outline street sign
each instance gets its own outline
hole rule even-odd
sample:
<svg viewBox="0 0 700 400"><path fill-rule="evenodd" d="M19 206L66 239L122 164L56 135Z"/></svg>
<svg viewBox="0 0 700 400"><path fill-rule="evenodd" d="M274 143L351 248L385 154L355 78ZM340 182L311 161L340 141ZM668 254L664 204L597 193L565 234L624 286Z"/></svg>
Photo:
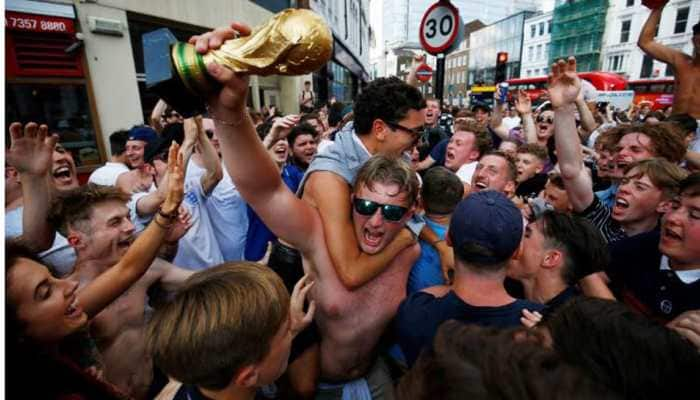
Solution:
<svg viewBox="0 0 700 400"><path fill-rule="evenodd" d="M459 16L459 11L448 1L438 1L429 7L423 16L420 26L419 37L422 47L429 53L435 55L446 52L455 42L462 27L462 23Z"/></svg>
<svg viewBox="0 0 700 400"><path fill-rule="evenodd" d="M423 82L427 82L428 81L432 78L433 74L433 70L430 66L425 63L423 63L416 67L416 77L419 81Z"/></svg>

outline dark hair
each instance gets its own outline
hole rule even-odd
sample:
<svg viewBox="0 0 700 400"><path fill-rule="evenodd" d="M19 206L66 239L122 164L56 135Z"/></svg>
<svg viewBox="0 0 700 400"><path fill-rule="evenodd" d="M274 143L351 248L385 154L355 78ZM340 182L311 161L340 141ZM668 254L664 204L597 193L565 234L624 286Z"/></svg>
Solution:
<svg viewBox="0 0 700 400"><path fill-rule="evenodd" d="M519 146L517 152L519 154L531 154L544 163L545 163L549 160L548 153L547 149L537 144L533 143L527 143Z"/></svg>
<svg viewBox="0 0 700 400"><path fill-rule="evenodd" d="M675 114L668 117L665 122L671 123L677 126L683 130L683 136L685 136L689 133L695 133L698 127L697 120L685 112L684 114Z"/></svg>
<svg viewBox="0 0 700 400"><path fill-rule="evenodd" d="M464 195L464 186L458 177L452 172L444 167L433 167L426 172L423 178L423 184L421 188L421 195L426 213L431 214L440 214L442 215L451 214Z"/></svg>
<svg viewBox="0 0 700 400"><path fill-rule="evenodd" d="M5 308L5 319L6 345L10 348L18 343L23 336L24 325L17 316L17 311L16 306L10 302L8 296L10 283L9 276L10 272L21 258L28 259L43 264L36 253L27 242L20 239L11 239L5 241L5 291L6 295Z"/></svg>
<svg viewBox="0 0 700 400"><path fill-rule="evenodd" d="M336 127L342 120L344 116L343 112L345 105L341 102L336 102L329 107L328 118L328 124L332 127Z"/></svg>
<svg viewBox="0 0 700 400"><path fill-rule="evenodd" d="M545 238L545 246L549 248L556 248L564 251L564 265L562 269L562 276L567 285L574 285L582 278L594 272L601 271L609 262L609 253L606 243L599 230L594 227L588 220L565 213L554 211L546 211L539 219L542 224L542 231Z"/></svg>
<svg viewBox="0 0 700 400"><path fill-rule="evenodd" d="M625 398L634 399L682 398L696 390L697 375L700 370L700 355L695 347L676 332L634 312L625 305L614 301L584 297L577 297L568 302L543 321L551 334L554 349L568 362L581 368L595 380L620 394Z"/></svg>
<svg viewBox="0 0 700 400"><path fill-rule="evenodd" d="M122 155L125 151L126 147L126 143L128 139L129 131L127 130L119 130L114 132L109 136L109 140L111 152L111 156L118 156Z"/></svg>
<svg viewBox="0 0 700 400"><path fill-rule="evenodd" d="M292 146L297 138L302 135L311 135L314 140L318 137L318 133L314 127L306 122L302 122L294 126L291 130L287 138L290 147Z"/></svg>
<svg viewBox="0 0 700 400"><path fill-rule="evenodd" d="M450 400L467 399L475 400L488 399L516 400L523 399L611 399L618 398L606 388L594 382L581 371L567 363L555 352L531 342L519 342L514 340L515 331L483 327L451 320L442 324L438 330L432 346L424 350L411 370L402 378L397 387L397 398L403 400L446 399Z"/></svg>
<svg viewBox="0 0 700 400"><path fill-rule="evenodd" d="M692 29L693 33L693 35L697 35L700 34L700 22L699 22L695 24Z"/></svg>
<svg viewBox="0 0 700 400"><path fill-rule="evenodd" d="M649 125L651 124L636 124L632 125L624 125L613 128L606 132L606 134L615 135L617 144L625 135L633 133L643 134L649 137L654 156L664 158L673 163L678 163L684 158L686 151L686 147L682 138L663 124Z"/></svg>
<svg viewBox="0 0 700 400"><path fill-rule="evenodd" d="M260 140L264 140L265 138L269 133L274 122L270 119L264 122L263 122L256 127L256 131L260 139Z"/></svg>
<svg viewBox="0 0 700 400"><path fill-rule="evenodd" d="M354 127L357 134L366 134L371 131L373 122L377 119L389 122L398 122L405 118L410 110L421 110L426 107L426 103L420 91L396 77L377 78L369 83L357 97L353 107L354 113Z"/></svg>
<svg viewBox="0 0 700 400"><path fill-rule="evenodd" d="M693 197L700 195L700 172L696 172L687 176L687 177L680 182L679 187L681 195Z"/></svg>

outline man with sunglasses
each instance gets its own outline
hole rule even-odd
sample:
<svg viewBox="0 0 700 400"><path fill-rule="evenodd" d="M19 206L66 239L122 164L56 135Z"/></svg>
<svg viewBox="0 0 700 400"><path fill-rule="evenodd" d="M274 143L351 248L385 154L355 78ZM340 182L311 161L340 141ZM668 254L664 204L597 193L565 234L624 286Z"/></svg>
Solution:
<svg viewBox="0 0 700 400"><path fill-rule="evenodd" d="M417 177L408 164L396 158L413 145L423 124L425 104L420 92L395 78L378 79L367 86L354 105L356 132L340 133L323 157L317 156L307 172L303 200L297 197L283 184L276 166L265 150L246 111L247 80L216 64L210 64L207 73L224 85L221 92L209 100L210 113L215 122L225 166L242 195L275 234L302 252L304 270L315 282L310 294L317 304L316 322L320 333L320 374L322 379L344 384L323 386L321 390L339 393L353 388L369 396L370 386L375 397L392 390L391 381L386 379L386 368L375 360L375 349L381 335L405 294L407 275L419 252L411 233L403 228L412 215L418 191ZM227 40L235 35L234 29L225 28L192 39L199 51L206 51L215 38ZM301 374L312 375L317 374L319 361L313 358ZM362 283L368 269L356 260L376 263L369 279ZM375 157L361 170L370 155L381 152L392 157ZM235 23L235 28L245 34L249 28ZM345 255L345 248L351 248L354 254ZM352 192L349 183L355 181ZM403 241L394 239L404 235Z"/></svg>

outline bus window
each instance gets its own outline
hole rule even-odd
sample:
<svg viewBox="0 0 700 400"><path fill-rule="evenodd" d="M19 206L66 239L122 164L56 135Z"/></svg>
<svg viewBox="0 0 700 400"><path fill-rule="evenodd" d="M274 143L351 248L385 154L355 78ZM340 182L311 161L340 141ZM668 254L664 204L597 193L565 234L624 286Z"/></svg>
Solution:
<svg viewBox="0 0 700 400"><path fill-rule="evenodd" d="M652 84L650 87L650 88L649 92L654 93L666 93L665 91L665 87L666 85L662 83L663 84Z"/></svg>

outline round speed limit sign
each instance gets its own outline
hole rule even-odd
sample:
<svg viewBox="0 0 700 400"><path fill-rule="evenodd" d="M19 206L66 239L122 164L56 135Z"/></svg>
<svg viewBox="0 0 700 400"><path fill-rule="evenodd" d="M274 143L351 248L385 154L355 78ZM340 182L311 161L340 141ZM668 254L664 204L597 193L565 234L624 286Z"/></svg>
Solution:
<svg viewBox="0 0 700 400"><path fill-rule="evenodd" d="M458 35L461 23L458 10L450 3L446 1L440 1L430 6L423 16L420 27L420 41L423 48L429 53L434 55L445 52L454 42Z"/></svg>

